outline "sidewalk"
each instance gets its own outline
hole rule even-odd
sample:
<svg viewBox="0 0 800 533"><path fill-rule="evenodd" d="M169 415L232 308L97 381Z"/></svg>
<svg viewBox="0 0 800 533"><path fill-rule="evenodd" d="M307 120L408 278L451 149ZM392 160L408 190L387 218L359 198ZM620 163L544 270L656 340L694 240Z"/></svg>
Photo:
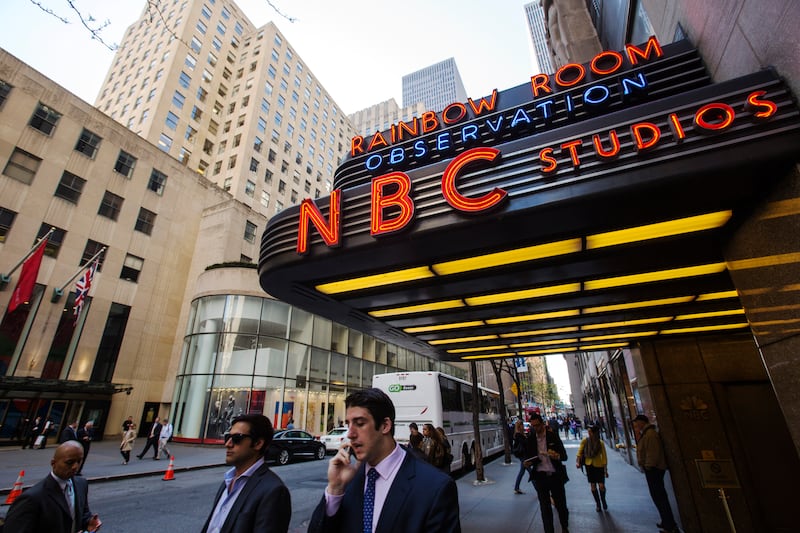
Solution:
<svg viewBox="0 0 800 533"><path fill-rule="evenodd" d="M163 457L157 461L153 460L152 447L141 461L136 456L144 447L144 439L140 439L132 453L130 462L125 466L119 451L119 442L114 437L101 441L93 442L82 473L90 482L131 477L139 477L166 473L170 459ZM10 491L21 470L25 471L23 483L26 489L46 476L50 471L50 463L56 444L48 444L47 449L22 449L18 446L0 447L0 495L6 495ZM174 469L176 473L193 469L220 466L224 465L224 454L221 446L202 446L174 443L168 445L175 458Z"/></svg>
<svg viewBox="0 0 800 533"><path fill-rule="evenodd" d="M567 501L570 514L569 524L571 532L638 533L642 532L655 533L659 516L649 495L644 475L623 460L617 451L607 448L609 459L609 477L606 481L608 512L595 512L595 504L584 474L574 466L579 440L566 440L565 445L569 459L567 464L570 480L566 485ZM526 482L527 475L522 478L521 489L526 494L518 495L513 493L515 479L519 469L519 462L515 457L511 465L504 465L502 456L485 466L485 476L489 483L476 487L474 472L462 477L458 482L461 523L463 533L485 533L495 531L512 531L516 533L531 533L543 531L538 501L532 484ZM673 511L677 514L677 507L670 491L670 482L667 477L667 485L672 501ZM556 532L560 531L557 514L554 509Z"/></svg>
<svg viewBox="0 0 800 533"><path fill-rule="evenodd" d="M644 475L623 460L617 452L608 448L610 477L606 481L609 511L599 513L595 511L595 505L583 472L573 467L579 441L567 440L565 444L569 458L567 463L570 480L566 486L567 500L570 513L570 531L575 532L633 533L655 533L659 517L649 495ZM485 465L484 471L487 482L476 484L474 471L458 479L458 488L462 533L483 533L508 530L517 533L537 533L543 531L537 498L534 489L524 476L521 488L526 494L518 495L513 493L514 482L519 469L519 462L515 457L510 465L504 465L502 456ZM123 465L116 441L111 439L93 443L83 473L92 482L131 477L163 475L168 467L168 460L153 461L151 450L145 458L139 461L135 456L143 447L137 446L128 465ZM49 462L53 452L52 446L42 450L23 450L18 447L0 448L0 495L8 494L20 471L25 470L24 487L28 488L50 472ZM224 457L219 447L172 443L170 449L175 457L175 472L224 465ZM672 501L673 511L677 512L668 477L667 486Z"/></svg>

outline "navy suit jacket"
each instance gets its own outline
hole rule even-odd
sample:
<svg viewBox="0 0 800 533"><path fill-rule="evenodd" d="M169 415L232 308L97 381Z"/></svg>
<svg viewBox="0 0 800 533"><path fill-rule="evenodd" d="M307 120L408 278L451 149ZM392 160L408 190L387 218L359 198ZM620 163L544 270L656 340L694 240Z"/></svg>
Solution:
<svg viewBox="0 0 800 533"><path fill-rule="evenodd" d="M460 533L459 510L457 488L453 479L438 469L416 457L406 449L406 455L392 483L376 526L376 533L405 533L414 532L437 533L445 532ZM350 533L362 531L363 498L365 479L365 465L362 464L354 477L347 486L338 512L333 516L327 517L325 496L313 513L307 533Z"/></svg>
<svg viewBox="0 0 800 533"><path fill-rule="evenodd" d="M16 533L72 533L72 522L65 496L58 483L49 473L47 477L22 493L9 508L4 525L4 531ZM75 502L75 532L85 528L92 515L88 505L88 482L82 477L76 475L73 479Z"/></svg>
<svg viewBox="0 0 800 533"><path fill-rule="evenodd" d="M289 491L280 478L265 464L256 470L241 490L221 528L221 533L286 533L290 524L292 507ZM216 495L212 509L201 532L206 533L215 508L227 487L223 482Z"/></svg>

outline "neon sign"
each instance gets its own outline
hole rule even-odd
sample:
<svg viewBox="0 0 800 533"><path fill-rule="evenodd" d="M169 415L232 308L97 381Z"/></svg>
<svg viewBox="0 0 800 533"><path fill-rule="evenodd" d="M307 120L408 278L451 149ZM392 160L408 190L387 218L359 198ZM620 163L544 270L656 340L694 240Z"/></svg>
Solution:
<svg viewBox="0 0 800 533"><path fill-rule="evenodd" d="M567 126L581 113L596 116L598 106L614 94L623 101L638 89L646 89L648 83L642 71L628 76L618 73L625 59L619 52L602 52L586 65L565 65L551 77L543 74L532 77L529 89L533 95L545 96L525 104L511 106L503 112L493 111L500 105L497 91L487 100L450 105L438 118L427 113L407 125L402 123L389 129L389 138L354 141L353 148L362 154L350 159L349 170L363 163L368 172L372 161L380 160L375 169L385 164L393 168L369 179L369 233L372 238L391 236L410 227L418 207L415 202L412 177L399 167L416 157L426 157L424 151L457 152L449 161L444 157L439 192L448 206L462 215L482 215L504 206L509 200L509 192L500 186L470 194L464 193L482 182L476 171L499 166L503 160L502 147L485 146L504 143L516 137L507 134L499 140L497 135L502 128L517 129L530 138L543 128ZM672 105L663 106L644 120L629 119L604 128L595 126L585 135L565 136L552 146L532 141L527 145L516 145L514 158L529 150L533 162L527 180L558 179L563 175L575 175L586 161L609 166L618 158L638 157L663 147L681 147L687 139L735 131L745 122L764 122L776 115L779 105L761 89L747 89L736 96L720 97L716 102L706 96L694 106L684 103L680 110ZM327 247L342 246L343 188L337 188L330 195L325 215L312 199L304 199L299 208L296 254L309 253L311 228L315 227ZM664 56L655 38L651 38L643 49L629 46L626 51L629 64ZM605 92L611 83L599 84L588 78L615 74L616 91ZM427 134L420 139L406 138L420 134ZM369 151L385 143L384 150ZM581 105L570 108L569 103L579 101ZM555 111L557 96L562 107ZM467 121L471 113L479 118ZM577 87L578 82L587 80L587 84ZM472 178L468 189L463 182Z"/></svg>

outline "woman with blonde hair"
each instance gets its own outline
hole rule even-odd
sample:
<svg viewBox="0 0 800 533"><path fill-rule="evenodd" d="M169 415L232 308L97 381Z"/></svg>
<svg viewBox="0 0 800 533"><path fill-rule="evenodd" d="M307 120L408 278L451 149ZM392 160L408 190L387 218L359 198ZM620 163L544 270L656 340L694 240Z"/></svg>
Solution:
<svg viewBox="0 0 800 533"><path fill-rule="evenodd" d="M596 511L600 512L601 508L607 510L605 480L608 476L608 462L604 443L600 438L599 432L597 426L590 426L588 429L588 436L581 441L576 457L576 467L579 468L585 466L587 478L594 499L596 503Z"/></svg>

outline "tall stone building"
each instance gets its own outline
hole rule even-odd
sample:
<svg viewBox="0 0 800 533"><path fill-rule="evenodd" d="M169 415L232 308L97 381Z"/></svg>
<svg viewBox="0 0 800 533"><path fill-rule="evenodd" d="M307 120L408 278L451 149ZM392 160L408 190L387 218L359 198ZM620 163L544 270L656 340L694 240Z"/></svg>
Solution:
<svg viewBox="0 0 800 533"><path fill-rule="evenodd" d="M402 80L402 95L404 108L410 106L422 101L426 109L434 111L440 111L453 102L465 102L468 96L456 64L452 57L404 76Z"/></svg>
<svg viewBox="0 0 800 533"><path fill-rule="evenodd" d="M257 29L234 2L194 0L167 4L160 13L152 13L156 8L147 3L139 20L127 29L95 104L102 111L224 189L258 213L268 217L306 197L316 198L329 192L333 174L353 134L351 124L315 76L272 22Z"/></svg>
<svg viewBox="0 0 800 533"><path fill-rule="evenodd" d="M120 421L132 415L145 429L156 414L171 416L179 440L218 442L235 414L261 411L281 427L292 417L296 425L318 434L343 415L347 391L370 385L374 373L401 370L441 370L464 378L465 371L278 301L259 289L255 266L260 236L269 218L300 199L324 195L352 134L351 123L272 22L257 29L232 1L168 2L159 14L146 10L127 31L94 108L7 53L0 50L0 306L0 444L14 442L24 433L27 418L50 417L57 427L75 419L94 420L98 434L118 434ZM8 304L22 272L16 265L52 227L32 297L10 312ZM74 316L74 278L83 274L97 251L101 261L81 313Z"/></svg>

